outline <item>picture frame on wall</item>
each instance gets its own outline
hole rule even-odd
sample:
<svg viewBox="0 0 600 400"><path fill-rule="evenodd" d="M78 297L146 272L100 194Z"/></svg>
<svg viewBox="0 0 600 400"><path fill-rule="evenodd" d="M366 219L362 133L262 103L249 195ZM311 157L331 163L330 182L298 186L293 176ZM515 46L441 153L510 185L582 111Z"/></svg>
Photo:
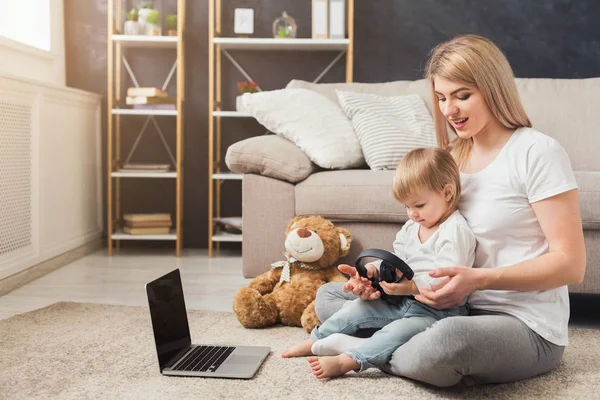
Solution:
<svg viewBox="0 0 600 400"><path fill-rule="evenodd" d="M236 8L234 11L234 33L237 35L250 35L254 33L254 10L250 8Z"/></svg>

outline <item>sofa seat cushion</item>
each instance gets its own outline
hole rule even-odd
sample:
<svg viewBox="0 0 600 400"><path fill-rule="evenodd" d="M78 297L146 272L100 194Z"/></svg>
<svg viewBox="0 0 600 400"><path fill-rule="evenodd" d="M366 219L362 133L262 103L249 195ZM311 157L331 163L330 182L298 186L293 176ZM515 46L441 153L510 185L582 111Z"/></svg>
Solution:
<svg viewBox="0 0 600 400"><path fill-rule="evenodd" d="M304 181L296 185L295 189L296 215L318 215L336 221L394 222L404 223L408 218L404 207L394 199L392 191L392 183L394 171L388 170L379 171L365 170L340 170L319 172L311 175Z"/></svg>
<svg viewBox="0 0 600 400"><path fill-rule="evenodd" d="M313 174L295 187L295 203L296 215L319 215L337 221L394 222L404 223L408 218L404 207L394 199L391 188L394 171L349 170L326 171ZM580 171L575 171L575 175L579 188L579 198L580 210L584 229L600 229L600 172Z"/></svg>

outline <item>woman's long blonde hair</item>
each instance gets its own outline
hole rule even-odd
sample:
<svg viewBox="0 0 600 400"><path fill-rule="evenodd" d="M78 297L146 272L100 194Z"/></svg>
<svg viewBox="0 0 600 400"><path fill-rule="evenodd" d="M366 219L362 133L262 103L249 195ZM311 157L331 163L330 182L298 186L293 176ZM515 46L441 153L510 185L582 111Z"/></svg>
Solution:
<svg viewBox="0 0 600 400"><path fill-rule="evenodd" d="M393 180L393 192L394 196L399 202L404 203L407 199L416 194L421 190L426 190L438 193L442 192L450 185L452 195L446 217L457 207L461 194L461 186L459 170L456 162L452 155L447 151L441 148L418 148L411 151L404 156L396 169Z"/></svg>
<svg viewBox="0 0 600 400"><path fill-rule="evenodd" d="M507 59L498 47L488 39L477 35L467 34L458 36L433 48L426 69L426 78L430 81L436 131L438 146L450 150L455 158L459 166L463 165L470 155L473 143L473 139L462 139L458 138L450 143L448 138L447 121L439 108L434 86L434 78L436 77L477 87L481 92L491 112L500 123L507 128L514 129L521 127L531 127L530 121L521 103L514 79L514 75Z"/></svg>

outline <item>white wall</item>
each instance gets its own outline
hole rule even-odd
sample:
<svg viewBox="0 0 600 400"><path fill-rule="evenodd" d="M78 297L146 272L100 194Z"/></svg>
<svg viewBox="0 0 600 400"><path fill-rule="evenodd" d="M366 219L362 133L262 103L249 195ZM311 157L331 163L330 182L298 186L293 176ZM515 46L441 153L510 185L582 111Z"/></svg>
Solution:
<svg viewBox="0 0 600 400"><path fill-rule="evenodd" d="M101 96L79 90L51 85L28 80L0 76L0 180L3 186L0 195L0 280L89 242L100 238L102 233L101 164Z"/></svg>
<svg viewBox="0 0 600 400"><path fill-rule="evenodd" d="M7 76L19 77L63 87L66 81L65 62L64 17L64 0L50 0L50 52L0 36L0 75ZM0 0L7 2L20 2L23 0ZM14 17L18 22L22 16ZM40 0L27 0L31 2Z"/></svg>

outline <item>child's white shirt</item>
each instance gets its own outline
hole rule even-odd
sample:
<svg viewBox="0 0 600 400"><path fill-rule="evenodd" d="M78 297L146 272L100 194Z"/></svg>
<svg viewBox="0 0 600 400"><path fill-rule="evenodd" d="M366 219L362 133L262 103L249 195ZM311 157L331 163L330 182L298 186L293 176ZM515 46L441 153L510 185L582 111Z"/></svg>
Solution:
<svg viewBox="0 0 600 400"><path fill-rule="evenodd" d="M445 277L437 278L430 277L429 272L439 267L460 266L472 267L475 257L476 239L462 214L457 210L449 216L425 242L421 243L419 236L419 224L411 220L406 222L396 236L393 246L393 252L406 263L414 272L413 280L419 289L432 290L449 278ZM381 261L370 263L379 268Z"/></svg>

